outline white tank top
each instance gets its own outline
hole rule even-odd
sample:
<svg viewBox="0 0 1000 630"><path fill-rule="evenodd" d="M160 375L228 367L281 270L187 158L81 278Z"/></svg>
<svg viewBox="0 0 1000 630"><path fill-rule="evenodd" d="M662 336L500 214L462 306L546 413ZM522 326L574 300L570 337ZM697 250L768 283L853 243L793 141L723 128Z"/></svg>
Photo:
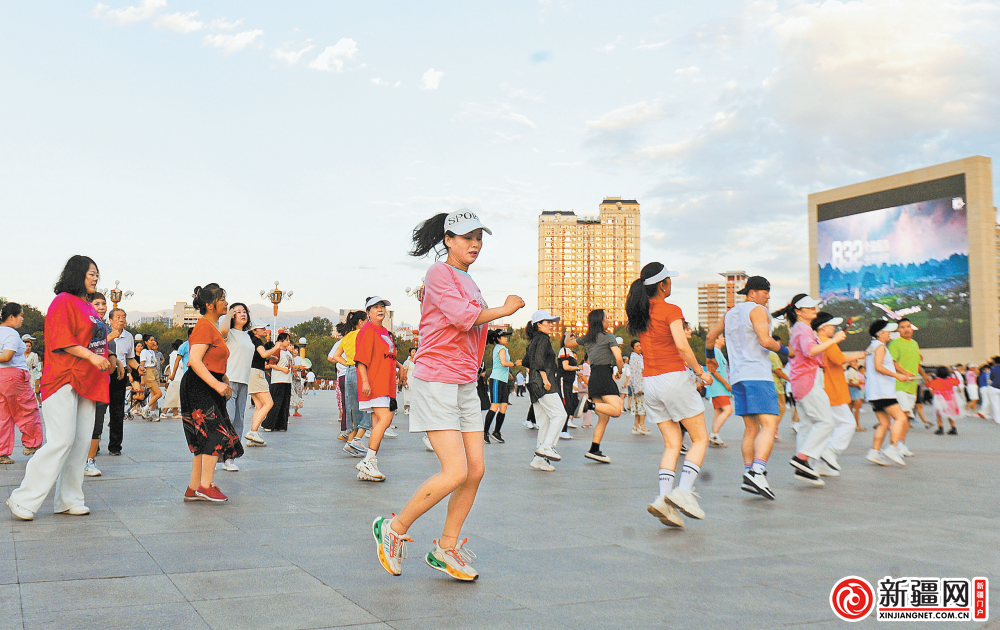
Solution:
<svg viewBox="0 0 1000 630"><path fill-rule="evenodd" d="M750 319L750 312L760 305L750 300L736 305L725 314L725 334L730 364L729 371L731 383L747 381L765 381L773 383L773 376L769 350L761 346Z"/></svg>
<svg viewBox="0 0 1000 630"><path fill-rule="evenodd" d="M871 353L866 355L865 363L866 367L866 400L896 399L896 378L878 372L875 368L875 350L879 346L885 348L882 365L886 369L894 373L896 372L892 357L887 348L879 340L873 340L870 347Z"/></svg>

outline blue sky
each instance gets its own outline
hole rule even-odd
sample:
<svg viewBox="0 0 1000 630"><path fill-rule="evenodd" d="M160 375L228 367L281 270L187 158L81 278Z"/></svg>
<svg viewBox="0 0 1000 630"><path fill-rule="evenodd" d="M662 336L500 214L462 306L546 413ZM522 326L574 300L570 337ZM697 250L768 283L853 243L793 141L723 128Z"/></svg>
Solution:
<svg viewBox="0 0 1000 630"><path fill-rule="evenodd" d="M128 308L151 311L188 298L194 285L219 281L233 300L259 301L258 292L279 280L297 294L288 307L357 307L368 294L393 299L398 319L416 323L417 307L403 290L418 283L428 263L405 256L412 227L435 212L472 207L494 231L472 272L492 304L519 293L533 310L536 302L537 216L542 209L594 213L604 195L636 198L642 205L642 263L658 260L681 271L674 294L691 321L696 320L696 284L733 267L771 277L777 302L807 287L806 195L816 191L977 154L997 157L1000 93L999 8L992 3L955 1L633 3L527 2L485 3L218 2L109 0L109 4L65 2L0 4L0 184L6 251L0 295L47 307L55 277L68 255L84 252L99 261L105 285L117 279L136 293Z"/></svg>

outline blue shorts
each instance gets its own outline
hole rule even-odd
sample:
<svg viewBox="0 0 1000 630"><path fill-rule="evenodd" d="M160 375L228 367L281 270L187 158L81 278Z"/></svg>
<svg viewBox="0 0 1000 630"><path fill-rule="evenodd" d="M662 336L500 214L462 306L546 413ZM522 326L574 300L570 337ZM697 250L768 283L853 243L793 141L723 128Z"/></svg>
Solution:
<svg viewBox="0 0 1000 630"><path fill-rule="evenodd" d="M734 401L734 414L740 416L765 414L770 415L778 415L779 409L777 393L773 380L766 381L744 381L731 384Z"/></svg>

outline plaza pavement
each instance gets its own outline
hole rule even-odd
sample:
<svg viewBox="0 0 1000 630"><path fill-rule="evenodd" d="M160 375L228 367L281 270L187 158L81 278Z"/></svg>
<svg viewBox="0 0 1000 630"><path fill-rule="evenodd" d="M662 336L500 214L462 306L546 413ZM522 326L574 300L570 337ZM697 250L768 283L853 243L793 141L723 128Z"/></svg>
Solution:
<svg viewBox="0 0 1000 630"><path fill-rule="evenodd" d="M613 421L602 448L614 461L605 466L583 459L590 435L580 428L558 446L564 459L551 474L528 468L536 433L522 427L528 398L515 398L503 431L507 444L486 446L487 472L465 532L482 576L476 583L459 583L427 567L421 559L442 527L445 510L442 503L412 527L413 542L401 577L391 577L379 565L370 531L373 517L399 509L421 481L437 470L437 462L398 414L399 439L384 441L380 463L386 483L356 481L353 459L341 452L334 424L335 396L327 392L306 396L305 418L293 418L288 433L264 433L271 446L248 449L238 473L217 472L217 482L230 499L227 504L183 503L190 459L179 421L126 422L124 457L98 457L103 476L84 482L90 517L53 516L50 498L31 523L0 514L0 629L52 629L425 628L835 628L849 625L835 617L827 600L834 581L851 574L874 583L883 576L990 577L993 611L999 611L997 501L999 425L976 418L961 421L959 436L936 436L918 426L907 442L916 455L905 469L876 467L863 459L871 439L872 413L865 411L865 426L841 460L845 475L818 489L794 481L788 463L793 441L785 423L768 475L778 497L773 503L740 492L742 420L733 417L721 433L729 448L710 449L696 488L707 517L680 530L667 529L644 510L655 494L660 437L631 435L631 414ZM0 467L0 490L5 498L23 476L25 459L17 446L14 465ZM923 627L973 628L983 625L967 622ZM868 618L857 627L894 626Z"/></svg>

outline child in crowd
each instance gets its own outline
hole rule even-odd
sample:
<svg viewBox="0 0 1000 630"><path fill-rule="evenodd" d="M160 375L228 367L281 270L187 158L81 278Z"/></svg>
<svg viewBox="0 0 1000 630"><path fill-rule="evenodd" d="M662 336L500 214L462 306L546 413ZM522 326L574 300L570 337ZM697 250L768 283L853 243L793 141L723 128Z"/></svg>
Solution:
<svg viewBox="0 0 1000 630"><path fill-rule="evenodd" d="M938 428L935 435L943 435L944 431L942 417L946 417L950 423L949 435L957 435L956 419L962 415L955 388L959 386L959 381L949 371L947 367L937 367L934 374L936 377L926 383L926 387L933 392L933 404L936 411Z"/></svg>

